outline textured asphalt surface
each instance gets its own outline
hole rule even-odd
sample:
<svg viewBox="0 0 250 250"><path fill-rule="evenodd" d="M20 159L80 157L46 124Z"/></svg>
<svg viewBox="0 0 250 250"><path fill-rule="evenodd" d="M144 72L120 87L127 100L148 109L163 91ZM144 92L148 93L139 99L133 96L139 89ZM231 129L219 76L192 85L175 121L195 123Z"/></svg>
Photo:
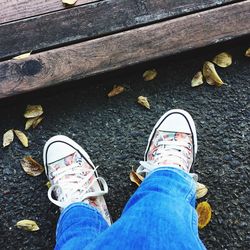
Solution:
<svg viewBox="0 0 250 250"><path fill-rule="evenodd" d="M128 176L132 166L137 167L138 161L143 159L143 155L149 134L156 121L166 111L173 108L181 108L190 112L196 122L199 148L195 168L201 182L208 186L209 192L205 199L211 204L213 211L212 220L208 226L200 231L200 236L208 249L249 249L250 244L249 159L249 109L250 59L244 56L244 52L249 45L250 38L235 41L201 49L131 67L127 69L80 81L0 101L0 112L1 116L0 131L1 135L10 128L24 129L23 113L27 104L40 104L44 107L45 119L39 127L27 132L30 142L29 148L23 148L17 140L8 147L0 150L0 249L52 249L55 243L55 227L60 211L47 199L46 174L36 177L31 177L24 173L20 165L20 159L26 155L30 155L38 161L42 162L42 150L45 143L52 135L65 134L75 140L88 151L94 163L100 166L99 174L104 177L109 185L110 191L106 198L110 212L114 220L118 219L126 202L136 189L135 185L131 183ZM219 88L206 85L191 89L190 82L194 74L201 68L204 61L223 51L227 51L233 54L233 65L225 69L217 68L221 77L227 84ZM21 219L35 219L40 227L40 231L32 233L17 229L14 224ZM114 84L123 84L126 88L126 93L108 99L107 94ZM143 82L142 73L149 68L157 68L158 78L150 82ZM136 100L139 95L147 96L151 104L151 110L147 110L137 104Z"/></svg>

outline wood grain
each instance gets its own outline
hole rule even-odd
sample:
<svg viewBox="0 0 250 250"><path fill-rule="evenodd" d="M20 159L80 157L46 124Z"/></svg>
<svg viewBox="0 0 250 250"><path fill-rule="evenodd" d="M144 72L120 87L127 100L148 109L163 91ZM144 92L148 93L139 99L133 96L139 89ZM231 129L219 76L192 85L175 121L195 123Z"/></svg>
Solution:
<svg viewBox="0 0 250 250"><path fill-rule="evenodd" d="M234 2L234 0L191 0L181 0L175 1L171 0L139 0L135 1L129 0L111 0L107 1L102 1L90 4L78 6L78 7L18 21L0 25L0 60L13 57L14 56L29 51L39 51L71 44L122 31L152 23L177 17L224 4Z"/></svg>
<svg viewBox="0 0 250 250"><path fill-rule="evenodd" d="M67 6L63 5L61 0L1 0L0 3L0 24L8 22L35 16L44 14L60 10L67 8ZM101 0L78 0L74 6L70 7L70 8L84 4L90 3L92 2L103 1Z"/></svg>
<svg viewBox="0 0 250 250"><path fill-rule="evenodd" d="M141 62L196 48L242 36L250 33L250 0L243 2L178 18L123 32L85 42L35 54L26 59L21 61L11 60L0 63L0 98L25 92L57 84L61 82L78 79L104 72L116 69Z"/></svg>

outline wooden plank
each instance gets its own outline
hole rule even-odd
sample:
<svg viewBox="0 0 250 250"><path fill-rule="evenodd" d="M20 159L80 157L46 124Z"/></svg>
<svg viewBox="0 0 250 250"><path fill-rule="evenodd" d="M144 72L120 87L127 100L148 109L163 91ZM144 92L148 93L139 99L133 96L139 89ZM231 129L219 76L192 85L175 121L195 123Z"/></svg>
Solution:
<svg viewBox="0 0 250 250"><path fill-rule="evenodd" d="M10 58L16 55L29 51L39 51L54 47L58 47L64 45L87 40L113 33L122 31L147 24L176 17L182 15L221 5L222 4L233 2L235 0L221 0L217 1L213 0L192 0L194 1L186 0L173 1L165 0L145 0L135 1L113 0L111 1L103 1L96 3L80 6L79 7L22 20L21 21L8 23L0 26L0 59Z"/></svg>
<svg viewBox="0 0 250 250"><path fill-rule="evenodd" d="M57 84L60 82L78 79L127 66L144 61L161 57L204 46L248 34L250 34L250 0L247 1L182 17L167 21L131 30L85 42L35 54L24 60L11 60L0 63L0 98L25 92Z"/></svg>
<svg viewBox="0 0 250 250"><path fill-rule="evenodd" d="M64 9L68 6L63 5L61 1L62 0L1 0L0 3L0 24L7 22L14 21L30 17L47 13ZM93 2L101 1L103 0L78 0L74 6L77 6Z"/></svg>

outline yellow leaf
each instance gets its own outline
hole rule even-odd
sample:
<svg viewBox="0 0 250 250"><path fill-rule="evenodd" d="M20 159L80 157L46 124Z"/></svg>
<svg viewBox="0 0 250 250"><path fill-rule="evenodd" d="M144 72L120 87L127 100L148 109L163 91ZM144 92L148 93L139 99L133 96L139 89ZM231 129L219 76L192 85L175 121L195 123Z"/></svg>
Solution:
<svg viewBox="0 0 250 250"><path fill-rule="evenodd" d="M224 68L230 66L232 63L232 57L229 53L223 52L219 54L214 57L213 62L217 65Z"/></svg>
<svg viewBox="0 0 250 250"><path fill-rule="evenodd" d="M203 197L207 194L208 190L206 186L204 184L197 182L196 185L196 198L199 199Z"/></svg>
<svg viewBox="0 0 250 250"><path fill-rule="evenodd" d="M21 165L24 171L29 175L33 176L37 176L41 174L44 170L44 167L37 162L30 156L25 156L21 161Z"/></svg>
<svg viewBox="0 0 250 250"><path fill-rule="evenodd" d="M157 74L157 71L154 69L150 69L152 70L148 70L143 73L144 82L145 81L150 81L156 78Z"/></svg>
<svg viewBox="0 0 250 250"><path fill-rule="evenodd" d="M31 52L27 52L29 53L25 53L15 57L12 59L19 60L20 60L28 58L31 54Z"/></svg>
<svg viewBox="0 0 250 250"><path fill-rule="evenodd" d="M108 97L112 97L117 95L123 92L124 92L125 88L122 86L118 85L114 85L112 90L108 93Z"/></svg>
<svg viewBox="0 0 250 250"><path fill-rule="evenodd" d="M21 131L17 130L14 130L15 133L18 138L24 147L28 147L28 139L25 134Z"/></svg>
<svg viewBox="0 0 250 250"><path fill-rule="evenodd" d="M33 128L36 128L44 118L42 117L37 117L34 121L32 125Z"/></svg>
<svg viewBox="0 0 250 250"><path fill-rule="evenodd" d="M16 223L16 226L21 229L23 229L27 231L38 231L39 229L39 228L36 222L32 220L30 220L24 219L26 220L22 220Z"/></svg>
<svg viewBox="0 0 250 250"><path fill-rule="evenodd" d="M208 61L206 61L203 66L203 74L208 84L213 85L220 86L225 83L223 83L223 82L217 73L215 69L214 64Z"/></svg>
<svg viewBox="0 0 250 250"><path fill-rule="evenodd" d="M208 202L204 201L204 202L199 203L196 208L197 214L198 212L198 225L201 230L203 228L210 222L211 218L212 210L210 204Z"/></svg>
<svg viewBox="0 0 250 250"><path fill-rule="evenodd" d="M27 105L26 110L24 114L24 117L27 118L34 118L39 116L43 114L43 109L41 105Z"/></svg>
<svg viewBox="0 0 250 250"><path fill-rule="evenodd" d="M248 48L245 53L245 56L250 57L250 48Z"/></svg>
<svg viewBox="0 0 250 250"><path fill-rule="evenodd" d="M13 142L14 138L14 134L12 129L4 133L3 138L3 147L5 147L9 145Z"/></svg>
<svg viewBox="0 0 250 250"><path fill-rule="evenodd" d="M38 126L39 124L43 119L43 117L35 117L33 118L28 118L25 125L25 130L27 130L32 126L34 128Z"/></svg>
<svg viewBox="0 0 250 250"><path fill-rule="evenodd" d="M73 5L78 1L76 0L62 0L62 3L69 5Z"/></svg>
<svg viewBox="0 0 250 250"><path fill-rule="evenodd" d="M203 76L201 71L200 71L196 73L191 82L191 86L194 87L196 87L203 84Z"/></svg>
<svg viewBox="0 0 250 250"><path fill-rule="evenodd" d="M46 185L48 189L52 186L51 185L50 181L47 181L45 185Z"/></svg>
<svg viewBox="0 0 250 250"><path fill-rule="evenodd" d="M130 172L130 178L131 182L133 182L139 186L143 180L144 178L144 177L140 175L133 170Z"/></svg>
<svg viewBox="0 0 250 250"><path fill-rule="evenodd" d="M139 96L137 102L148 109L150 109L150 105L148 101L147 97L141 96Z"/></svg>

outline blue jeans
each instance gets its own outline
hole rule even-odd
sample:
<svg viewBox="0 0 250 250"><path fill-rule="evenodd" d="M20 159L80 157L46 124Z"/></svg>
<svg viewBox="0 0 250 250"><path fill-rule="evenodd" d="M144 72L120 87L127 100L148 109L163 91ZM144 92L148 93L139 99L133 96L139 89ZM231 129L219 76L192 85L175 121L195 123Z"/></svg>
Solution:
<svg viewBox="0 0 250 250"><path fill-rule="evenodd" d="M109 226L98 211L86 204L82 203L74 203L64 209L59 219L57 227L56 245L55 249L70 250L74 249L76 250L83 249L87 250L94 249L102 250L105 249L112 250L116 249L143 250L159 250L164 249L175 250L193 249L191 250L205 249L198 235L198 220L195 208L195 194L196 190L195 183L190 175L178 169L166 167L162 167L151 173L142 183L128 202L121 216L113 225Z"/></svg>

